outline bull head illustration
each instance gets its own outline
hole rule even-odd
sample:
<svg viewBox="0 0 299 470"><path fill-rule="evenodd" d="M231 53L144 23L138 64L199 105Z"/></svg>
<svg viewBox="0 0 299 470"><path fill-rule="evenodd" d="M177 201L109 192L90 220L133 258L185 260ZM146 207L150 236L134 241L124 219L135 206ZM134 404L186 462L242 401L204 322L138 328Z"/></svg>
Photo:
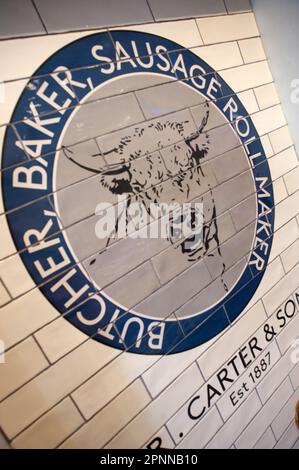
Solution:
<svg viewBox="0 0 299 470"><path fill-rule="evenodd" d="M100 184L115 195L126 195L129 204L133 199L144 205L147 212L149 202L163 202L163 186L162 182L168 179L175 190L183 192L187 200L189 193L189 183L193 178L199 186L205 176L201 163L209 151L209 135L205 130L209 117L209 104L205 103L203 117L197 130L190 135L186 135L185 128L189 121L178 121L170 119L163 120L163 124L157 120L147 122L138 127L134 128L130 135L124 135L113 148L101 154L92 155L89 159L90 163L83 164L75 160L70 149L63 148L65 156L79 167L99 175ZM205 221L202 234L194 234L179 245L190 261L194 261L200 258L208 251L211 240L215 240L220 254L215 204L213 199L213 209L209 221ZM102 168L95 168L93 159L102 154L110 162ZM173 243L173 228L174 220L170 218L169 242ZM162 150L163 160L157 151ZM165 147L168 151L163 154ZM142 158L142 170L140 164ZM111 234L107 244L108 246Z"/></svg>

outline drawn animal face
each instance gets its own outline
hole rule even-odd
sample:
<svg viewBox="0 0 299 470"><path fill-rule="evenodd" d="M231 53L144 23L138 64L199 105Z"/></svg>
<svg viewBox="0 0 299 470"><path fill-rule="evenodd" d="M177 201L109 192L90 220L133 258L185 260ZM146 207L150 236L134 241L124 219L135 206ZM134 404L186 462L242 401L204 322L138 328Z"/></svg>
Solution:
<svg viewBox="0 0 299 470"><path fill-rule="evenodd" d="M114 143L113 147L103 154L108 164L100 169L94 171L94 158L91 166L78 162L71 156L67 154L68 158L81 167L98 174L101 185L115 195L126 195L143 204L149 213L149 202L172 202L163 200L163 186L165 182L172 188L174 196L179 191L184 194L186 202L189 195L191 182L199 186L205 175L201 167L201 162L207 154L209 147L209 137L205 130L209 116L209 107L207 103L203 110L203 117L196 131L194 131L194 123L189 121L178 121L169 117L160 122L158 119L144 123L141 127L136 127L127 134L122 134ZM207 235L203 241L203 247L200 246L200 237L193 236L181 243L181 251L192 261L201 257L203 253L207 251L212 240ZM209 234L211 231L216 234L213 238L217 239L217 227L211 216L203 233ZM173 233L168 239L172 243ZM215 214L213 203L211 212ZM211 230L213 224L216 230Z"/></svg>
<svg viewBox="0 0 299 470"><path fill-rule="evenodd" d="M187 177L193 167L199 169L201 162L207 154L209 146L208 134L204 130L208 121L209 109L208 104L204 110L202 121L198 129L190 133L193 123L187 121L179 122L170 118L161 122L157 120L148 122L141 127L136 127L127 135L122 135L111 149L104 153L108 164L107 168L102 172L101 183L115 194L122 194L127 193L136 194L143 190L155 186L167 178L171 178L180 186L183 179ZM158 149L162 153L162 159L158 151Z"/></svg>

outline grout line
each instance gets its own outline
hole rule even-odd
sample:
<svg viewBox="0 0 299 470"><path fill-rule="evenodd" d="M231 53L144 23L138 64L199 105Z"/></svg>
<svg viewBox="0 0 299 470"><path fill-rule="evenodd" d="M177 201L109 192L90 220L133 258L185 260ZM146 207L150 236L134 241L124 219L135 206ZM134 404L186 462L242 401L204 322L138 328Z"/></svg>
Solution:
<svg viewBox="0 0 299 470"><path fill-rule="evenodd" d="M279 230L292 221L295 217L293 217L293 218L286 222L283 226L276 230ZM72 308L70 308L70 310L64 313L62 316L64 316L68 315L69 311L72 311ZM275 261L275 259L279 258L280 254L278 254L272 261L271 259L271 263ZM37 286L34 287L34 288L27 292L28 293L39 287ZM21 294L23 295L14 299L15 300L27 294ZM297 264L290 270L290 272L295 268ZM77 305L77 309L81 304L81 303ZM62 317L58 315L57 318L58 318ZM44 325L40 328L42 328L46 325ZM57 319L55 318L53 321L54 321ZM285 248L288 249L289 247ZM276 233L276 232L277 231L273 232ZM84 303L84 302L85 301L81 302ZM142 262L141 264L143 264ZM133 269L135 269L134 267ZM8 305L7 303L6 305Z"/></svg>
<svg viewBox="0 0 299 470"><path fill-rule="evenodd" d="M139 379L142 383L149 396L149 398L150 398L152 402L155 398L148 387L143 377L143 374L142 374L138 377L137 381Z"/></svg>
<svg viewBox="0 0 299 470"><path fill-rule="evenodd" d="M90 417L88 421L89 421L103 409L117 397L134 382L134 381L138 379L136 378L126 387L114 397L111 400L98 410L97 411L95 414ZM81 384L72 391L72 393L83 385L87 382L93 377L101 370L118 358L121 355L118 355L110 360L105 366L95 373ZM17 434L13 439L20 434L26 429L28 428L42 416L49 412L52 409L59 403L65 399L65 397L64 396L61 400L45 412L35 420L31 423L24 429ZM192 363L185 367L185 369L177 376L175 380L179 377L195 362L197 363L197 359L196 361L193 361ZM166 389L164 389L155 397L158 398L174 381L172 381L166 388ZM149 370L153 365L157 363L160 359L159 360L147 368L143 373L144 374L146 370ZM181 408L181 407L167 420L169 421ZM128 425L135 417L127 423L124 427ZM149 404L143 409L147 408L150 404ZM294 367L292 370L297 366L295 364ZM116 435L120 432L118 431ZM275 313L274 311L273 316ZM113 439L115 436L114 434ZM213 347L213 345L210 346ZM217 368L216 372L218 370ZM289 374L291 372L290 370ZM11 396L13 394L12 392ZM165 425L167 424L166 422Z"/></svg>
<svg viewBox="0 0 299 470"><path fill-rule="evenodd" d="M75 407L82 418L83 419L83 423L80 427L84 425L87 421L80 409L76 402L75 401L72 396L72 394L69 394L68 396L72 402Z"/></svg>
<svg viewBox="0 0 299 470"><path fill-rule="evenodd" d="M223 3L226 10L227 15L229 15L230 14L228 10L228 8L226 4L226 0L223 0Z"/></svg>
<svg viewBox="0 0 299 470"><path fill-rule="evenodd" d="M146 3L151 15L153 19L153 22L156 22L155 16L154 15L153 10L150 4L149 0L146 0Z"/></svg>
<svg viewBox="0 0 299 470"><path fill-rule="evenodd" d="M248 65L248 63L246 62L241 49L240 45L239 40L235 41L237 42L237 44L242 60L244 65ZM260 61L255 61L257 62L250 62L253 63L257 63ZM254 90L254 86L252 89Z"/></svg>
<svg viewBox="0 0 299 470"><path fill-rule="evenodd" d="M169 19L160 19L150 22L148 20L137 23L133 23L117 24L106 26L99 26L91 28L75 29L69 29L65 31L52 31L45 34L30 34L19 36L4 37L0 37L0 42L18 40L28 39L37 37L40 38L53 36L70 34L75 33L84 33L88 34L89 32L98 31L104 31L110 28L120 28L141 26L149 24L151 25L165 23L177 22L188 21L194 19L201 19L226 17L226 14L215 15L203 16L198 16L176 17ZM245 12L230 13L230 15L247 15L254 12L250 11L243 11Z"/></svg>
<svg viewBox="0 0 299 470"><path fill-rule="evenodd" d="M170 54L181 51L181 52L188 51L194 52L192 50L200 48L227 44L239 41L240 40L236 39L224 40L226 41L217 42L205 43L190 47L184 47L182 46L178 49L167 51L168 54ZM29 75L6 80L4 80L4 84L10 83L23 80L29 80L49 77L49 75L53 74L53 71L40 75ZM215 70L216 73L219 73L225 70L229 70L235 68L248 65L252 65L256 63L263 62L268 62L267 58L246 64L230 67L223 69ZM105 63L98 64L86 66L80 66L69 70L73 72L91 68L97 68L101 65L108 65ZM135 56L129 57L133 60L137 58L142 58L144 59L153 56L159 56L155 53L150 55L140 56L135 57ZM110 35L111 39L111 34L116 29L106 29L108 30L99 31L99 33L104 32ZM242 38L241 40L246 40L260 38L260 35L249 36L251 37ZM122 62L125 60L120 60L116 58L114 65L118 62ZM115 49L115 44L112 39L112 44ZM126 29L122 29L122 31L131 31ZM69 43L62 47L67 47Z"/></svg>
<svg viewBox="0 0 299 470"><path fill-rule="evenodd" d="M141 378L142 382L144 382L141 374L140 376L140 380ZM284 227L289 221L281 227L280 228ZM74 403L75 403L71 396L70 394L70 396L71 398ZM281 255L280 253L278 256L278 259ZM115 399L117 397L114 397L111 401ZM33 336L36 341L36 338L34 336L33 334ZM158 394L158 398L160 395L161 394ZM291 170L290 171L290 172L294 170L293 169ZM125 427L128 425L126 424L124 427ZM162 426L166 426L166 424L165 424ZM171 437L172 438L171 434L169 433ZM122 393L123 389L122 391L119 393ZM119 430L117 434L120 432ZM105 365L103 368L106 367ZM289 248L288 246L287 250ZM198 362L196 361L195 361L196 363ZM138 416L139 412L138 414L136 416ZM135 419L137 417L133 418ZM273 287L270 289L271 290ZM263 298L262 301L263 303ZM107 406L106 404L105 407ZM285 127L284 125L283 127ZM280 282L279 280L278 282ZM226 329L225 331L227 331ZM90 339L89 337L88 339ZM212 345L211 347L213 347ZM118 355L117 357L119 357ZM150 367L152 367L151 365ZM163 393L162 391L161 393ZM119 396L118 394L117 396ZM39 417L38 419L40 419ZM184 20L185 20L185 19L184 18ZM172 21L172 20L171 19L171 21ZM271 130L271 132L272 132L272 131ZM279 151L279 153L280 153L280 152ZM293 219L292 218L292 220L293 220ZM294 241L294 243L295 243L295 242ZM286 251L286 250L285 249L285 251ZM275 257L275 259L276 259L276 258ZM293 269L294 269L294 268L293 267ZM291 272L291 271L290 270L290 272ZM278 283L277 282L277 284L278 284ZM76 349L76 348L75 347L75 349ZM66 353L66 355L67 355L67 354ZM63 355L63 357L64 357L64 356ZM164 356L163 355L163 357L164 357ZM158 362L158 361L157 360L157 362ZM156 363L155 362L155 364L156 364ZM51 363L51 365L52 365L52 364ZM100 370L101 370L101 369L100 368ZM31 380L32 380L32 379L31 378ZM145 385L145 384L144 383L144 385ZM281 385L281 384L280 383L280 385ZM80 386L81 386L81 385L80 384ZM129 384L129 386L130 386L130 385ZM21 388L21 387L20 386L20 388ZM167 388L166 389L167 391ZM165 389L164 388L164 390L165 390ZM256 388L256 390L257 390L257 389ZM150 396L151 396L151 395L150 394ZM55 404L55 406L56 406L56 405ZM149 405L148 404L148 406L149 406ZM217 408L217 405L216 406ZM103 407L103 409L104 409L104 408ZM80 411L80 410L79 409L79 411ZM141 413L141 412L140 411L140 413ZM80 414L81 414L81 413L80 412ZM30 424L30 426L31 426L31 425ZM245 429L246 429L246 428L245 427ZM242 430L242 432L243 432L243 431Z"/></svg>
<svg viewBox="0 0 299 470"><path fill-rule="evenodd" d="M177 410L176 411L172 416L171 414L171 416L164 425L167 427L167 423L171 420L173 416L175 416L182 407L185 406L186 402L187 404L189 400L188 400ZM194 362L195 362L198 366L197 361L198 360L192 362L192 363L185 367L184 371L180 373L178 377L176 377L176 379L184 373L188 368L192 366ZM156 398L158 398L165 390L165 389L159 393ZM205 383L214 375L212 373L212 376L207 379ZM269 373L270 373L272 369L271 368L265 376ZM192 428L193 429L198 423L197 424L196 422ZM251 393L253 393L256 389L255 387ZM186 434L185 438L189 433L190 432L192 431L190 430L189 430L190 431ZM261 327L262 325L256 330L257 332ZM119 435L119 432L111 439L109 440L112 440L118 433ZM173 384L174 381L173 380L169 386L172 384ZM227 422L229 420L232 415L228 418ZM214 374L216 373L219 368L217 368L215 373ZM279 384L277 388L280 388L278 387L282 384ZM278 362L274 365L278 364L279 361L276 361ZM133 422L133 418L130 422L130 424L132 420ZM257 394L258 398L260 397ZM151 404L147 405L147 406L151 406L149 405ZM274 311L273 316L275 313ZM205 353L208 351L203 352ZM213 347L213 346L214 345L210 346ZM296 366L297 365L293 366L296 367ZM243 404L239 405L242 406L242 405ZM129 424L128 422L127 426ZM168 386L166 389L167 390ZM245 345L245 342L244 343Z"/></svg>
<svg viewBox="0 0 299 470"><path fill-rule="evenodd" d="M51 366L51 362L49 358L47 356L45 352L42 347L37 340L34 334L32 334L33 341L35 342L38 348L41 352L49 366Z"/></svg>
<svg viewBox="0 0 299 470"><path fill-rule="evenodd" d="M202 34L199 27L198 21L195 18L194 20L195 24L200 38L202 43L202 45L198 47L202 47L205 46L206 48L205 44ZM191 49L190 47L189 51Z"/></svg>
<svg viewBox="0 0 299 470"><path fill-rule="evenodd" d="M80 224L86 220L90 219L95 216L91 214L83 219L77 221L67 227L63 227L62 230L64 230L75 226ZM1 261L7 260L7 259L11 258L17 254L23 253L27 251L25 247L23 250L17 251L10 255L3 258L2 259ZM243 202L247 200L251 197L256 194L256 192L252 192L248 197L246 196L242 201L238 201L236 205L232 207L236 207ZM229 214L232 208L229 208L229 210L225 210L221 215L224 216L225 214ZM82 262L90 258L93 254L91 252L91 254L79 261ZM276 207L278 207L284 200L285 202L286 198L278 203ZM290 170L288 171L290 172L285 173L285 175L291 173L294 169L294 168ZM61 229L57 232L55 232L56 235L61 233ZM49 281L49 279L43 283L39 285L43 285L45 284ZM299 191L295 191L292 196L296 194ZM33 206L38 201L34 201L32 205ZM56 276L51 277L51 279L53 279L58 276L54 275ZM273 181L274 184L281 176L279 178ZM245 170L244 175L245 173L250 170ZM110 249L113 249L111 248L115 245L111 245ZM243 174L242 172L241 174L237 176L239 176ZM22 209L20 208L15 211ZM66 272L69 268L65 270ZM283 227L279 227L279 229L281 228ZM197 198L196 196L195 201ZM289 221L285 222L288 223ZM285 224L281 225L284 226ZM295 169L297 168L296 166ZM161 250L164 251L166 250Z"/></svg>
<svg viewBox="0 0 299 470"><path fill-rule="evenodd" d="M79 142L68 147L72 148L84 143L89 142L112 135L116 132L125 132L133 127L143 124L158 120L159 118L164 119L169 116L184 112L188 112L196 128L196 124L192 112L193 109L203 105L203 103L194 106L190 108L186 108L153 118L150 119L144 122L133 124L128 127L122 128L117 131L112 131L108 133ZM34 204L39 201L47 199L48 197L62 192L73 186L82 184L83 182L96 177L95 174L87 177L63 187L44 196L37 197L31 201L17 207L1 213L1 215L15 212L23 208ZM7 167L0 170L0 175L5 175L5 172L31 163L40 159L52 157L54 159L56 155L62 149L60 148L55 152L45 153L38 157L32 159L29 155L28 159L18 164ZM239 142L236 146L227 150L223 154L218 154L207 160L204 164L206 165L216 160L222 156L238 148L244 148L244 144ZM231 123L225 122L225 124L217 126L204 133L206 135L212 132L216 132L219 130L224 129L237 122L238 118ZM282 126L260 135L257 140L262 144L262 139L274 132L283 128L286 127L286 123ZM293 142L291 145L267 158L268 161L290 148L294 147ZM170 148L174 145L184 142L184 138L162 148L162 151L164 151ZM255 112L244 117L251 119L261 113L261 111ZM269 111L273 108L278 108L280 105L274 105L262 111ZM147 157L147 154L144 154L133 161L138 161ZM164 184L166 181L179 175L178 173L166 179L162 184ZM23 142L16 129L15 133L20 142ZM231 179L236 177L243 173L240 173L231 178ZM287 172L280 176L285 176L288 172ZM158 183L154 186L158 186L162 183ZM160 151L161 149L158 149L154 151ZM224 180L221 184L225 184ZM75 222L76 224L79 220Z"/></svg>
<svg viewBox="0 0 299 470"><path fill-rule="evenodd" d="M46 26L38 9L36 5L34 0L31 0L31 2L35 11L36 11L36 13L45 31L45 33L49 34L48 33ZM42 37L45 35L40 36Z"/></svg>

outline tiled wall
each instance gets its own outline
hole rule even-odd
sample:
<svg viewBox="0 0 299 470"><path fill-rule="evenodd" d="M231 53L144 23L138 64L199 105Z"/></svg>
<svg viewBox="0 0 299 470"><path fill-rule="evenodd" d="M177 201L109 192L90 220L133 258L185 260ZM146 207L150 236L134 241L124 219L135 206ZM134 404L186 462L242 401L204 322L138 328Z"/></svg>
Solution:
<svg viewBox="0 0 299 470"><path fill-rule="evenodd" d="M299 397L299 366L294 357L292 346L299 335L299 164L249 1L245 0L147 0L74 1L18 0L13 2L1 1L0 34L0 79L4 81L5 99L1 104L0 143L2 148L5 131L20 94L36 69L52 54L65 45L88 34L85 30L106 31L111 27L127 25L128 30L148 32L173 40L208 62L231 87L242 101L256 126L266 153L272 176L276 209L274 240L269 263L261 283L243 313L217 336L202 345L174 355L156 355L134 354L103 345L81 332L64 319L43 295L28 273L13 243L2 201L0 205L0 337L6 348L4 365L0 362L0 447L27 448L48 447L136 448L156 445L160 438L165 448L248 448L298 448L299 432L294 424L295 405ZM111 296L121 295L129 307L141 305L144 311L163 286L176 286L168 291L175 300L192 287L196 269L179 284L182 266L167 255L167 246L160 254L155 251L143 252L125 253L122 258L116 248L103 259L101 275ZM153 119L151 99L155 96L158 104L171 112L191 113L195 117L200 105L195 94L184 96L155 84L139 90L137 81L126 93L87 104L90 114L95 104L107 116L101 132L91 125L87 129L78 118L76 141L69 141L68 146L83 142L98 151L112 132L116 113L118 129ZM232 190L224 192L223 205L225 241L242 239L250 232L251 212L246 208L253 195L245 190L244 170L231 146L226 149L225 134L212 169L218 188L226 184ZM63 223L78 238L85 236L88 227L80 224L91 217L84 200L74 206L74 198L92 189L92 177L89 173L81 184L67 179L61 190L66 217ZM205 289L218 280L207 271L208 281L191 293L197 302L208 299L213 292ZM191 299L161 305L159 297L155 308L169 308L168 315L179 315ZM228 252L234 267L246 254L235 249ZM269 345L265 339L268 325L273 325L276 333ZM253 337L263 349L257 357L252 357ZM245 367L240 354L253 361ZM116 260L120 264L118 281L115 276ZM228 174L222 159L231 162ZM82 250L82 261L91 253ZM220 377L228 377L222 388ZM12 122L13 129L18 129L19 122ZM78 67L86 65L78 58ZM151 86L156 86L155 94L151 94ZM208 407L208 395L214 395ZM2 167L2 174L10 170Z"/></svg>

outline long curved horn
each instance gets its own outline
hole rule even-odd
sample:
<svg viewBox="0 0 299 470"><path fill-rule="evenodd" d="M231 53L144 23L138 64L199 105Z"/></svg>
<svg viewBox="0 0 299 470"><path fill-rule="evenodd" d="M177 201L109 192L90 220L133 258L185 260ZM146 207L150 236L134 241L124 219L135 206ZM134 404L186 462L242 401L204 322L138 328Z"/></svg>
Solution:
<svg viewBox="0 0 299 470"><path fill-rule="evenodd" d="M96 170L92 168L86 166L80 163L79 163L71 157L72 156L67 155L66 151L73 153L70 149L68 149L64 146L62 146L62 150L67 159L78 166L83 169L91 172L96 174L100 174L101 172L100 170ZM95 156L94 154L93 156Z"/></svg>
<svg viewBox="0 0 299 470"><path fill-rule="evenodd" d="M209 117L209 115L210 111L208 102L206 102L205 107L206 109L206 113L201 122L200 126L197 131L192 134L187 138L185 140L187 144L198 138L207 124Z"/></svg>

